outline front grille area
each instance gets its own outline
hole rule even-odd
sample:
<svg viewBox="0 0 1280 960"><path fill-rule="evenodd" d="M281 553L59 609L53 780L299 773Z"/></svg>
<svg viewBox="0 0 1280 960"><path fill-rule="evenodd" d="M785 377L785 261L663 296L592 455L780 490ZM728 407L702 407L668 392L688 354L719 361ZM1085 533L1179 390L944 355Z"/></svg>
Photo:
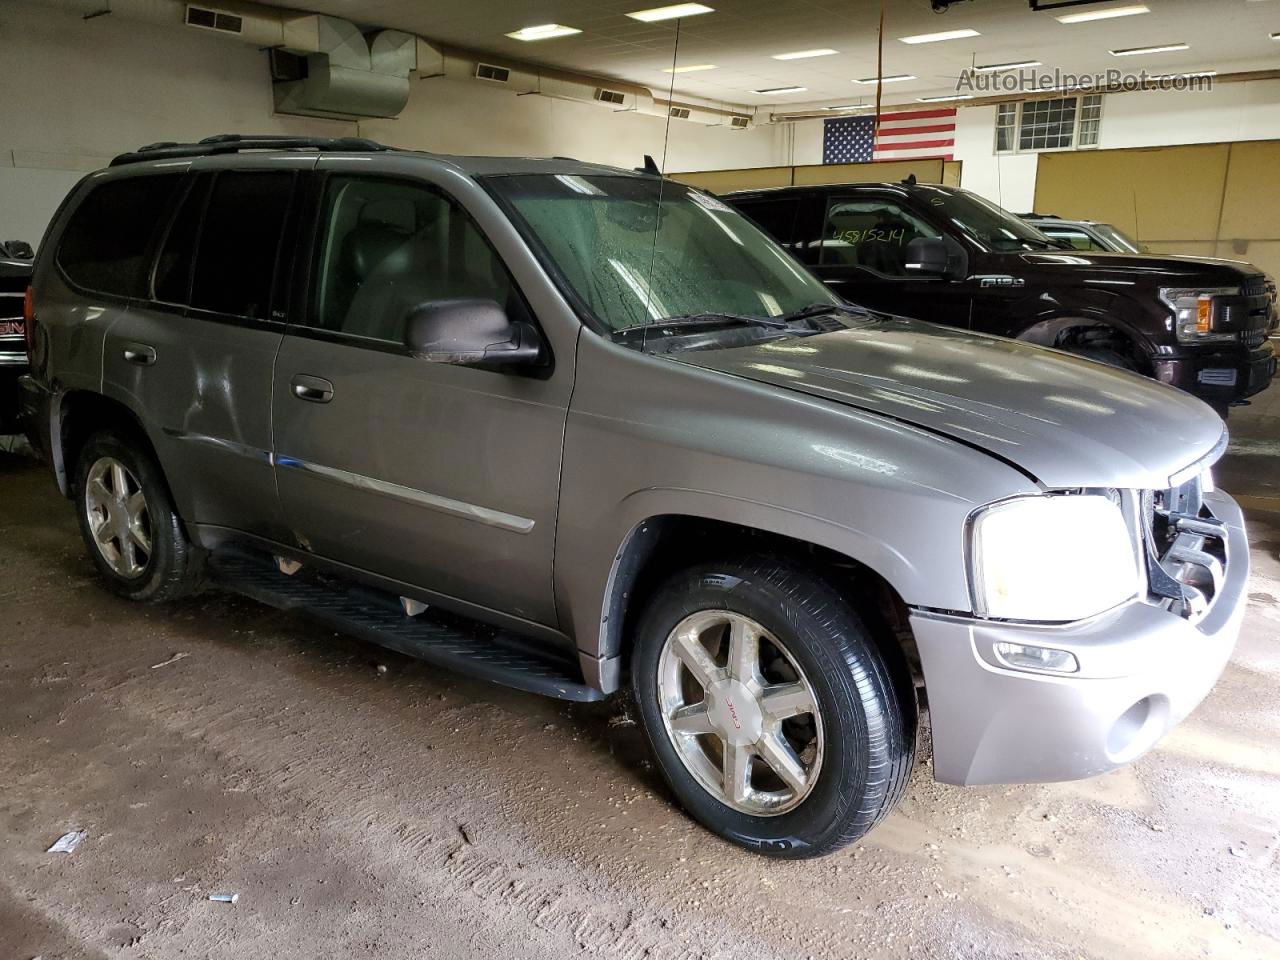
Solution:
<svg viewBox="0 0 1280 960"><path fill-rule="evenodd" d="M1207 612L1222 585L1227 558L1225 528L1204 505L1201 476L1197 475L1179 486L1164 490L1146 491L1142 494L1141 509L1150 601L1187 619L1198 620Z"/></svg>

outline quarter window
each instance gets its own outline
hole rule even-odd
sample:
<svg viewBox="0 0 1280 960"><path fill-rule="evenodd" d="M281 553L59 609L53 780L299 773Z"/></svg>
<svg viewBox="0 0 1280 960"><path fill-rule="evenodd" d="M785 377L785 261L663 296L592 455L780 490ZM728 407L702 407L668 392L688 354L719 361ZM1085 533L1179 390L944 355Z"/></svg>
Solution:
<svg viewBox="0 0 1280 960"><path fill-rule="evenodd" d="M218 174L214 182L198 244L190 301L192 308L261 320L267 318L280 243L291 197L294 174L286 171L254 172L225 171Z"/></svg>
<svg viewBox="0 0 1280 960"><path fill-rule="evenodd" d="M176 188L184 178L176 174L137 176L105 182L94 188L72 214L64 230L57 254L57 262L69 280L78 286L97 293L126 297L144 296L147 269L153 241L166 214Z"/></svg>
<svg viewBox="0 0 1280 960"><path fill-rule="evenodd" d="M422 303L455 298L481 298L497 301L515 319L527 313L503 264L463 211L440 194L420 185L395 181L331 176L325 190L316 288L309 323L318 328L385 342L402 343L406 317L412 308Z"/></svg>
<svg viewBox="0 0 1280 960"><path fill-rule="evenodd" d="M919 237L940 237L940 232L894 201L870 198L866 199L834 200L829 207L822 253L822 264L858 266L885 276L898 277L906 275L905 260L907 244Z"/></svg>

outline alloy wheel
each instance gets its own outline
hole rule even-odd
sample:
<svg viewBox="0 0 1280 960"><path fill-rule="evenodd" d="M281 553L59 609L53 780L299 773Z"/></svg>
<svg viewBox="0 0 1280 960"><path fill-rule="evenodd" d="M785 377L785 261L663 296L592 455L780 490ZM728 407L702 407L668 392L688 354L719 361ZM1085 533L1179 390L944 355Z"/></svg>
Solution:
<svg viewBox="0 0 1280 960"><path fill-rule="evenodd" d="M666 733L685 767L709 793L736 811L756 816L777 816L799 806L818 780L823 754L823 724L816 696L807 677L779 639L754 620L729 610L703 610L685 617L667 636L658 663L658 698Z"/></svg>
<svg viewBox="0 0 1280 960"><path fill-rule="evenodd" d="M152 555L152 531L146 498L138 480L124 464L112 457L100 457L88 472L84 492L86 513L90 530L99 553L113 572L127 579L135 578L144 571Z"/></svg>

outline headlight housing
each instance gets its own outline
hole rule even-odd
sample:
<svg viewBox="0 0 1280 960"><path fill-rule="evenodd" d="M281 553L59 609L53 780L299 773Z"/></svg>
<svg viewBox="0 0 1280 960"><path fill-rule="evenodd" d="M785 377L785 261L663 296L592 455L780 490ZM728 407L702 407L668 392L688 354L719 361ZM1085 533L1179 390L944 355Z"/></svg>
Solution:
<svg viewBox="0 0 1280 960"><path fill-rule="evenodd" d="M1178 341L1182 343L1198 343L1232 341L1238 338L1235 333L1214 330L1220 308L1218 302L1220 298L1241 296L1240 287L1222 287L1217 288L1160 288L1160 299L1174 311L1174 328Z"/></svg>
<svg viewBox="0 0 1280 960"><path fill-rule="evenodd" d="M989 618L1049 622L1072 621L1095 615L1133 598L1139 590L1140 578L1136 546L1121 508L1111 497L1099 494L1058 494L1011 499L985 508L974 515L971 531L971 579L976 614Z"/></svg>

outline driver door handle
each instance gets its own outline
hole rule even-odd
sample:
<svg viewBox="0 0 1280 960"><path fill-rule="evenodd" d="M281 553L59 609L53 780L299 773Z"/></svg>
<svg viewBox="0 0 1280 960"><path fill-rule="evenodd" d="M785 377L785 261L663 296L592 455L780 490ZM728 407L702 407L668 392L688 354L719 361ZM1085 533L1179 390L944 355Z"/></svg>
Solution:
<svg viewBox="0 0 1280 960"><path fill-rule="evenodd" d="M334 388L332 383L325 379L309 375L297 374L291 380L292 393L300 399L318 403L329 403L334 394Z"/></svg>

